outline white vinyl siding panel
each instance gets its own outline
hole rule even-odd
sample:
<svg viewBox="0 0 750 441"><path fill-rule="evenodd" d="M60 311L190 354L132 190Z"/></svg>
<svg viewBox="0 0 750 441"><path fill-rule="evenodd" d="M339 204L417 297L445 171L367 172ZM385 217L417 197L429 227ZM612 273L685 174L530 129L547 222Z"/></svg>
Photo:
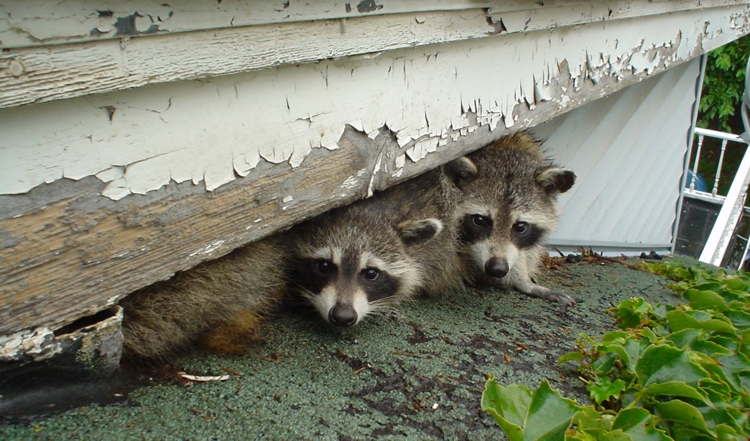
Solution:
<svg viewBox="0 0 750 441"><path fill-rule="evenodd" d="M621 91L573 110L538 128L535 133L548 139L545 146L558 163L574 170L578 177L576 184L569 192L559 197L562 213L558 229L550 238L550 245L593 247L595 251L626 249L649 251L658 245L663 249L673 242L673 227L680 190L679 185L688 144L687 140L700 60L695 59Z"/></svg>

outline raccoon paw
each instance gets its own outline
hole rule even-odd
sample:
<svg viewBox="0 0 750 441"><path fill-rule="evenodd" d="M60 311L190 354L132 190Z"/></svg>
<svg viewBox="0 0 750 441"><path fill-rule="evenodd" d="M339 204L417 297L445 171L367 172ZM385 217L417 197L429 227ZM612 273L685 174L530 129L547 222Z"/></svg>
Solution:
<svg viewBox="0 0 750 441"><path fill-rule="evenodd" d="M565 314L567 311L567 309L570 305L571 307L576 305L576 300L564 293L557 291L550 290L550 294L551 298L549 300L558 302L560 309L561 314Z"/></svg>

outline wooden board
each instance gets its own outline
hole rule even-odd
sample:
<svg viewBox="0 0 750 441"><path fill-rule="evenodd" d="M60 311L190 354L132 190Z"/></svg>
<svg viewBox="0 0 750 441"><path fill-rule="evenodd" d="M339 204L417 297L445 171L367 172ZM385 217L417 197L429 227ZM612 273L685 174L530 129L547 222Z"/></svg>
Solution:
<svg viewBox="0 0 750 441"><path fill-rule="evenodd" d="M184 9L146 0L92 4L83 0L68 0L44 7L33 2L5 0L0 7L0 71L0 108L31 104L170 82L249 72L274 66L315 62L321 60L507 34L658 15L748 5L748 0L728 0L657 2L643 0L591 1L569 0L543 3L523 1L474 3L463 0L422 2L360 2L363 13L349 3L317 2L305 3L269 1L255 2L198 3L195 9ZM726 9L727 14L748 14L746 9ZM702 30L696 29L683 36L688 38Z"/></svg>

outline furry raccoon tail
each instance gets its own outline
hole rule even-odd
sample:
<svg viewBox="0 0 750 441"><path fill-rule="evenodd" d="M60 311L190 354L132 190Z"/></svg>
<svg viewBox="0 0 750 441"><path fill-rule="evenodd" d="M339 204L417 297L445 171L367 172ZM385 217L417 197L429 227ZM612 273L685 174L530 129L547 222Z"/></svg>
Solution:
<svg viewBox="0 0 750 441"><path fill-rule="evenodd" d="M204 350L216 353L242 355L248 353L253 347L262 342L261 329L263 324L263 320L260 315L252 311L240 311L230 318L227 322L206 331L198 340L197 344Z"/></svg>

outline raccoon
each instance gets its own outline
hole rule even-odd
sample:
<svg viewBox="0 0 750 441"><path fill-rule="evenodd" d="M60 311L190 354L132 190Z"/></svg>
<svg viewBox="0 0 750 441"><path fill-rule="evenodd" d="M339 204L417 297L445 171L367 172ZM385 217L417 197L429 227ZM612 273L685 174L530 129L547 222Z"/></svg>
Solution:
<svg viewBox="0 0 750 441"><path fill-rule="evenodd" d="M558 302L563 310L575 304L575 299L565 294L536 284L533 277L545 252L544 242L549 233L555 229L560 214L556 196L570 190L577 176L570 170L556 166L544 155L539 144L525 131L503 138L473 153L447 164L443 169L463 194L457 204L453 221L459 231L459 253L464 264L464 276L468 283L502 284L530 296Z"/></svg>
<svg viewBox="0 0 750 441"><path fill-rule="evenodd" d="M451 189L440 182L441 173L432 173L419 179L406 182L372 197L326 213L290 230L288 242L293 245L290 278L296 286L297 294L311 303L326 322L335 326L349 327L359 323L370 313L392 309L400 302L419 293L435 295L462 285L461 267L456 248L457 241L453 230L445 228L443 218L451 211L441 202L456 199L442 194Z"/></svg>
<svg viewBox="0 0 750 441"><path fill-rule="evenodd" d="M277 237L272 236L238 249L219 259L204 263L188 271L178 273L172 278L137 291L121 301L124 311L123 327L125 356L138 359L159 359L195 344L210 351L225 353L245 353L252 343L258 340L262 319L275 308L286 291L286 275L284 269L285 252Z"/></svg>

